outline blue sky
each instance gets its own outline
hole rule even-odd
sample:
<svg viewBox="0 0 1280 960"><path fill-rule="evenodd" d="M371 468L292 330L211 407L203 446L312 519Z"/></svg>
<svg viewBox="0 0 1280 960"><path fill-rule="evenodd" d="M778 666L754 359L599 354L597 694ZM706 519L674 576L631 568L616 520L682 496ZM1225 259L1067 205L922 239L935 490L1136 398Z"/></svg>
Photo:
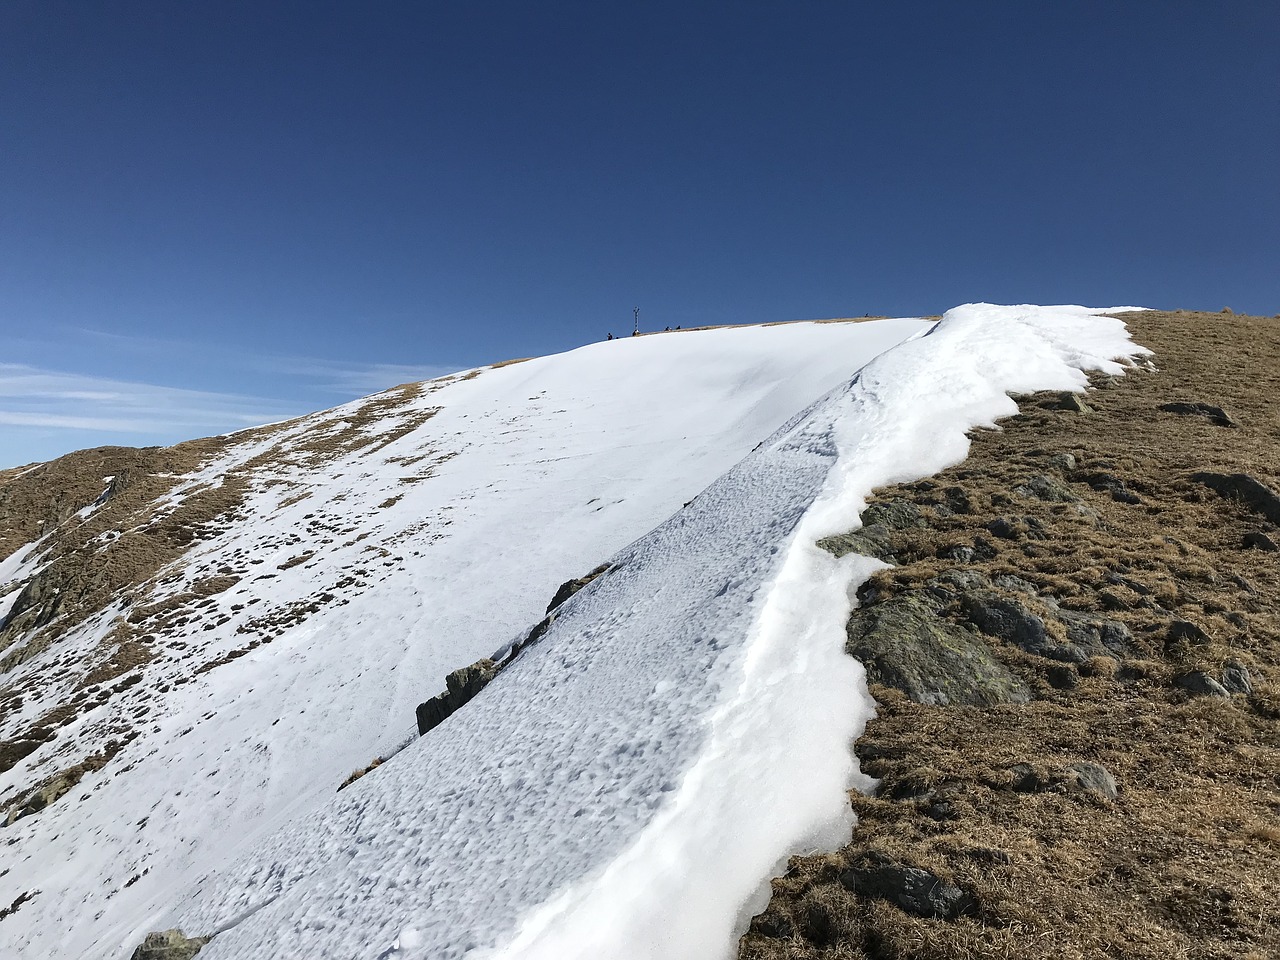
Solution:
<svg viewBox="0 0 1280 960"><path fill-rule="evenodd" d="M403 381L515 356L546 354L629 330L633 305L649 327L854 315L935 313L963 301L1070 302L1280 313L1280 7L1273 2L991 3L503 3L76 2L8 0L0 18L0 467L101 443L166 443L320 408Z"/></svg>

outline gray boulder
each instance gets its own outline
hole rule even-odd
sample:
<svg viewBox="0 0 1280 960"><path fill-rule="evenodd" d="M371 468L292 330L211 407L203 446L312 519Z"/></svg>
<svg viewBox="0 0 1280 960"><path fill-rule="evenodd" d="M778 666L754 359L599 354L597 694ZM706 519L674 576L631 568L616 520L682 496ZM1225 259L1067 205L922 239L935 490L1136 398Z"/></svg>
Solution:
<svg viewBox="0 0 1280 960"><path fill-rule="evenodd" d="M1048 502L1062 503L1079 501L1079 497L1063 482L1047 475L1034 475L1025 483L1015 487L1014 492L1023 497L1033 498Z"/></svg>
<svg viewBox="0 0 1280 960"><path fill-rule="evenodd" d="M1198 472L1190 475L1190 479L1209 487L1224 498L1238 500L1273 523L1280 524L1280 495L1252 476L1244 473L1228 474L1209 472Z"/></svg>
<svg viewBox="0 0 1280 960"><path fill-rule="evenodd" d="M893 531L906 529L925 528L928 524L920 509L912 502L900 498L872 503L861 514L862 525L858 530L824 538L817 545L838 557L850 554L857 554L874 557L889 563L897 562L890 549L890 541Z"/></svg>
<svg viewBox="0 0 1280 960"><path fill-rule="evenodd" d="M1108 801L1115 801L1119 794L1119 787L1114 777L1106 768L1091 762L1079 762L1066 766L1066 783L1068 792L1089 795Z"/></svg>
<svg viewBox="0 0 1280 960"><path fill-rule="evenodd" d="M889 528L881 524L871 524L854 531L824 538L818 541L818 546L838 557L853 554L873 557L892 564L897 560L891 553L889 540L891 533Z"/></svg>
<svg viewBox="0 0 1280 960"><path fill-rule="evenodd" d="M1079 394L1072 392L1061 392L1041 404L1045 409L1061 410L1079 413L1090 413L1094 412L1093 408L1084 402Z"/></svg>
<svg viewBox="0 0 1280 960"><path fill-rule="evenodd" d="M844 887L861 896L891 902L909 914L921 917L950 920L975 911L976 904L972 896L928 870L896 862L882 854L870 853L841 872L839 879Z"/></svg>
<svg viewBox="0 0 1280 960"><path fill-rule="evenodd" d="M1194 671L1177 676L1174 683L1194 696L1206 696L1227 698L1231 695L1219 682L1203 671Z"/></svg>
<svg viewBox="0 0 1280 960"><path fill-rule="evenodd" d="M1049 462L1051 466L1063 473L1070 473L1076 470L1077 466L1077 461L1073 454L1067 453L1058 453L1050 457Z"/></svg>
<svg viewBox="0 0 1280 960"><path fill-rule="evenodd" d="M937 554L940 559L954 560L963 563L972 563L976 557L976 552L972 547L957 544L944 547L939 549Z"/></svg>
<svg viewBox="0 0 1280 960"><path fill-rule="evenodd" d="M984 633L999 638L1032 654L1067 663L1083 663L1090 655L1075 644L1058 641L1049 634L1044 619L1030 610L1022 600L985 591L975 591L960 596L960 606L966 618Z"/></svg>
<svg viewBox="0 0 1280 960"><path fill-rule="evenodd" d="M1220 407L1200 402L1171 402L1163 404L1158 408L1162 411L1181 415L1202 416L1217 426L1228 427L1237 427L1236 422Z"/></svg>
<svg viewBox="0 0 1280 960"><path fill-rule="evenodd" d="M1075 611L1060 609L1055 612L1057 617L1064 625L1070 642L1089 655L1099 655L1124 657L1133 650L1134 638L1129 628L1122 622Z"/></svg>
<svg viewBox="0 0 1280 960"><path fill-rule="evenodd" d="M1223 671L1221 685L1227 692L1248 695L1253 693L1253 685L1250 673L1246 665L1237 659L1231 659L1225 663Z"/></svg>

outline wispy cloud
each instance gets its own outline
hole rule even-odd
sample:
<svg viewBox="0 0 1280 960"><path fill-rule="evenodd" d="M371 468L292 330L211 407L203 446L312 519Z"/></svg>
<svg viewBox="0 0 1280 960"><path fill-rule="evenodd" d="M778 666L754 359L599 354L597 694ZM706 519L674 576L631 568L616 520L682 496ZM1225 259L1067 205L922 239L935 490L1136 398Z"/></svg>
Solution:
<svg viewBox="0 0 1280 960"><path fill-rule="evenodd" d="M343 362L304 357L268 356L256 357L252 366L260 372L309 380L318 388L330 393L355 396L378 392L403 383L432 379L459 370L459 366Z"/></svg>
<svg viewBox="0 0 1280 960"><path fill-rule="evenodd" d="M0 362L0 467L50 458L80 447L107 445L162 445L287 419L408 382L429 379L457 370L458 366L340 361L301 356L283 356L192 342L77 330L78 337L25 358L15 340L5 340L10 362ZM151 370L164 371L170 383L196 377L215 389L194 389L150 382ZM137 371L137 378L73 372L77 369ZM43 357L56 355L72 369L55 369Z"/></svg>
<svg viewBox="0 0 1280 960"><path fill-rule="evenodd" d="M255 374L292 378L301 388L341 396L345 399L381 391L403 383L432 379L462 369L460 364L414 364L336 360L303 355L287 355L251 352L221 344L204 344L193 340L116 333L88 327L75 327L75 335L101 343L105 349L161 358L184 357L208 366L249 371Z"/></svg>
<svg viewBox="0 0 1280 960"><path fill-rule="evenodd" d="M18 427L88 430L159 435L195 435L202 431L224 431L277 420L307 411L294 403L233 393L202 391L58 372L25 365L0 363L0 424Z"/></svg>

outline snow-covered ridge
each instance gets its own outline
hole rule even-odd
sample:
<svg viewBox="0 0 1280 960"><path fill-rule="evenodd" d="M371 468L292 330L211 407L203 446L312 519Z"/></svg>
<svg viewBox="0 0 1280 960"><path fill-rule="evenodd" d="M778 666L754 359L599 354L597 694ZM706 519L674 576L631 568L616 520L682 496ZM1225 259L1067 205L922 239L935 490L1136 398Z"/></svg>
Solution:
<svg viewBox="0 0 1280 960"><path fill-rule="evenodd" d="M177 922L189 933L218 934L205 951L216 957L726 957L772 869L792 851L844 840L850 825L845 791L855 778L850 742L873 711L857 665L842 655L851 591L875 566L865 558L833 559L814 546L818 538L853 528L873 487L922 477L964 458L967 430L1017 411L1009 392L1084 389L1086 370L1122 373L1118 360L1146 352L1131 343L1121 322L1082 308L968 306L951 311L927 334L899 344L796 417L669 519L613 557L614 569L571 599L545 635L467 707L352 788L209 875L154 924Z"/></svg>
<svg viewBox="0 0 1280 960"><path fill-rule="evenodd" d="M169 481L143 522L120 516L118 500L68 522L103 528L87 552L110 559L135 522L167 523L200 498L237 489L234 512L202 525L183 558L83 622L67 624L57 643L0 677L0 741L17 741L52 715L52 738L0 774L0 799L17 796L128 736L118 753L49 806L4 828L6 872L0 868L0 910L39 890L0 922L0 956L60 958L127 956L147 931L169 924L175 903L204 874L254 847L259 838L326 803L347 774L413 737L415 703L434 693L443 674L487 654L539 618L556 584L589 570L673 513L796 412L873 356L930 326L921 320L711 330L624 340L382 394L275 428L229 437L211 461ZM148 649L148 658L105 684L82 687L87 673L126 627ZM3 566L5 603L43 564L41 548L24 548Z"/></svg>

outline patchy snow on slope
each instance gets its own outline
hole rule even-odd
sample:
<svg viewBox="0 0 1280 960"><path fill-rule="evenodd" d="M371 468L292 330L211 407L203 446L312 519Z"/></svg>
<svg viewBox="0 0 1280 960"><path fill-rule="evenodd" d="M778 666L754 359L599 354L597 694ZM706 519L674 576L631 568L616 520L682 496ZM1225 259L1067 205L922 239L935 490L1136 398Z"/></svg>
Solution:
<svg viewBox="0 0 1280 960"><path fill-rule="evenodd" d="M792 852L844 842L852 825L845 791L857 776L849 745L873 712L859 665L842 654L852 591L877 565L865 558L833 559L814 546L817 538L853 528L872 488L930 474L966 456L966 430L1017 412L1008 392L1085 388L1085 369L1122 373L1118 359L1146 352L1131 343L1121 322L1084 308L971 305L951 311L928 333L892 348L794 419L665 522L614 556L615 568L567 602L548 632L465 708L372 774L205 877L152 923L216 937L201 955L216 958L697 958L729 956L749 914L763 903L769 875Z"/></svg>
<svg viewBox="0 0 1280 960"><path fill-rule="evenodd" d="M54 737L0 776L0 797L11 797L100 750L106 737L129 740L110 762L49 807L6 828L0 907L40 890L0 924L0 955L30 958L127 957L148 931L172 925L173 907L202 875L261 848L266 836L327 803L347 774L413 738L415 704L439 692L444 674L492 652L539 618L559 583L586 572L670 516L687 502L797 412L879 353L933 326L919 319L694 331L615 341L378 395L266 431L246 432L227 453L182 480L155 513L168 516L199 494L250 479L237 514L204 527L188 554L121 606L87 621L4 677L5 684L39 680L39 693L0 717L0 739L12 739L60 704L74 708ZM76 669L124 617L148 634L153 659L111 680L112 698L77 691ZM529 909L545 896L535 877L509 910ZM684 692L663 707L663 727L683 724ZM719 604L735 619L740 595L727 592ZM695 686L681 671L670 681L677 692ZM250 893L245 910L261 903L268 885ZM627 612L602 612L598 632ZM684 562L692 570L703 563L697 546ZM665 622L660 607L649 607L654 630ZM568 883L582 866L571 862L560 873ZM398 820L424 838L407 810ZM508 756L502 777L520 777Z"/></svg>
<svg viewBox="0 0 1280 960"><path fill-rule="evenodd" d="M21 546L6 557L0 560L0 624L4 621L21 592L23 583L40 569L40 541Z"/></svg>

